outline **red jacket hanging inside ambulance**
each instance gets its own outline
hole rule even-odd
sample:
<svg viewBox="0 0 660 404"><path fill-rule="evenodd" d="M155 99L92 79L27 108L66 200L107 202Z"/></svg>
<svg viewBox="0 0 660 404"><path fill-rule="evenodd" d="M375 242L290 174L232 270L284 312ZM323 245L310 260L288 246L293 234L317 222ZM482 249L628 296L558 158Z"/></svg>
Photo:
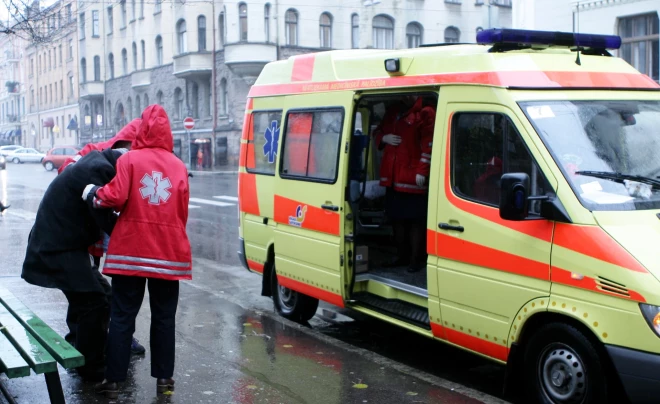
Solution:
<svg viewBox="0 0 660 404"><path fill-rule="evenodd" d="M426 193L428 189L428 180L430 169L431 152L436 111L433 107L423 105L423 98L419 97L411 108L407 110L400 104L388 109L381 123L374 132L377 147L384 149L380 169L380 186L393 187L395 191L411 193ZM401 137L401 143L396 146L382 142L383 137L388 134L393 134ZM424 185L418 186L416 179L418 174L426 178Z"/></svg>

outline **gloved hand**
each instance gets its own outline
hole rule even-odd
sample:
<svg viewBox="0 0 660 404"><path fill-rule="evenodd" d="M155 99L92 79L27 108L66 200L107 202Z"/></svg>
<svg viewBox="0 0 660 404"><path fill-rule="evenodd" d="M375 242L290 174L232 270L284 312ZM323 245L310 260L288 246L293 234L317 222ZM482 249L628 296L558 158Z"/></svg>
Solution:
<svg viewBox="0 0 660 404"><path fill-rule="evenodd" d="M88 195L89 197L90 192L92 192L96 186L93 184L88 184L84 189L82 196L83 201L87 201Z"/></svg>
<svg viewBox="0 0 660 404"><path fill-rule="evenodd" d="M393 134L383 135L382 142L388 144L395 146L398 146L401 142L401 137Z"/></svg>
<svg viewBox="0 0 660 404"><path fill-rule="evenodd" d="M426 181L426 177L422 175L418 174L416 174L416 182L417 186L422 187L425 185Z"/></svg>

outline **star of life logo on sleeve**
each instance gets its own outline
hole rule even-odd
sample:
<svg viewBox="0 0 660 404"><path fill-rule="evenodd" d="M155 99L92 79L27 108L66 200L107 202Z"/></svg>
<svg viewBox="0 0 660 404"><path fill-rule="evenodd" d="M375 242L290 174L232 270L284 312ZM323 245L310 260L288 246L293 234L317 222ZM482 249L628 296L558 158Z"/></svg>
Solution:
<svg viewBox="0 0 660 404"><path fill-rule="evenodd" d="M158 205L162 202L166 202L172 194L167 190L171 188L171 183L168 177L162 179L162 173L160 172L153 171L151 176L146 173L140 181L143 186L140 190L140 193L143 199L147 199L150 204Z"/></svg>

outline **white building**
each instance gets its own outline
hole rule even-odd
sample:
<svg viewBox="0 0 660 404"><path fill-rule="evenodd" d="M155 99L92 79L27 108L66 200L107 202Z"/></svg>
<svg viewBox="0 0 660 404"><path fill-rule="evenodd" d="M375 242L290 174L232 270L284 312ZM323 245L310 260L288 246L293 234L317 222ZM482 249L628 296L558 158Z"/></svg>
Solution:
<svg viewBox="0 0 660 404"><path fill-rule="evenodd" d="M623 58L639 70L657 81L660 79L659 64L659 23L660 1L644 0L590 0L586 1L564 0L514 0L513 15L514 28L576 32L616 35L622 36L622 48L615 54Z"/></svg>
<svg viewBox="0 0 660 404"><path fill-rule="evenodd" d="M0 144L21 144L24 125L26 121L25 116L26 112L25 101L25 79L23 65L23 52L25 45L25 41L18 36L12 35L4 35L0 37L0 83L0 127Z"/></svg>

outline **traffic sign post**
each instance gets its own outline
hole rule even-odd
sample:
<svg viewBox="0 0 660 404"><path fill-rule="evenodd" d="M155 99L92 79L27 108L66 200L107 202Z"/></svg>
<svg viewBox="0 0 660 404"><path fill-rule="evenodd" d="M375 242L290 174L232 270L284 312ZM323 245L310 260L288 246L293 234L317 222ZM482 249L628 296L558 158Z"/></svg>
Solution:
<svg viewBox="0 0 660 404"><path fill-rule="evenodd" d="M191 141L190 130L194 129L195 124L194 119L191 117L186 117L183 121L184 128L185 128L187 133L188 147L189 166L189 170L192 171L192 166L191 145Z"/></svg>

